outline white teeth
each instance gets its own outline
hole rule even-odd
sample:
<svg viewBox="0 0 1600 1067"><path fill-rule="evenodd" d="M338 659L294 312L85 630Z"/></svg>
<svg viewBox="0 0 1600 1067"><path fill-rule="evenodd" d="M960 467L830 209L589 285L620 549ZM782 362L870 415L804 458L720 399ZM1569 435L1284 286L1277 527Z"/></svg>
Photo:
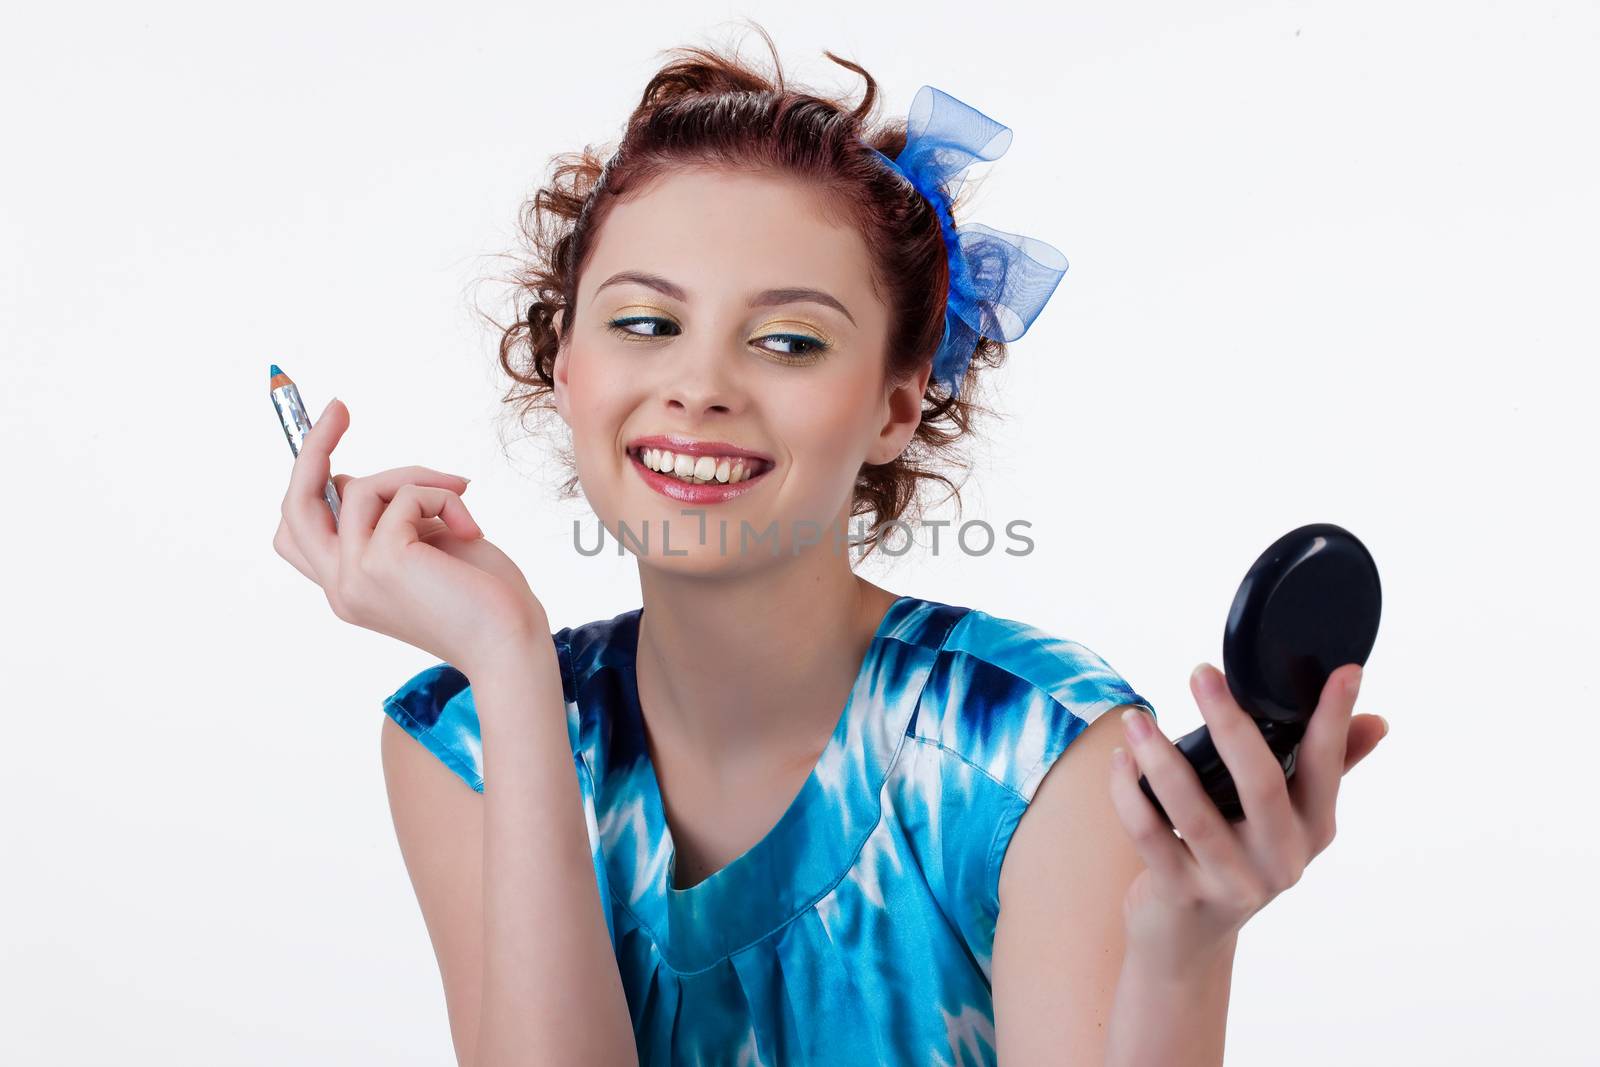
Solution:
<svg viewBox="0 0 1600 1067"><path fill-rule="evenodd" d="M756 462L740 457L692 456L663 449L643 448L638 454L641 463L650 469L696 484L715 482L734 484L753 476Z"/></svg>

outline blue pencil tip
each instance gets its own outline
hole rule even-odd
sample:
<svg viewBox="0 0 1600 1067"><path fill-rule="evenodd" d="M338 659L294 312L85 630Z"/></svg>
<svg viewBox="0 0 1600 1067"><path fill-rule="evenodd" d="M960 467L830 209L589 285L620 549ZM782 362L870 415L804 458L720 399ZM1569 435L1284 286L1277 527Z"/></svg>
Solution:
<svg viewBox="0 0 1600 1067"><path fill-rule="evenodd" d="M270 373L269 377L275 377L282 373L280 369L276 364L271 364Z"/></svg>

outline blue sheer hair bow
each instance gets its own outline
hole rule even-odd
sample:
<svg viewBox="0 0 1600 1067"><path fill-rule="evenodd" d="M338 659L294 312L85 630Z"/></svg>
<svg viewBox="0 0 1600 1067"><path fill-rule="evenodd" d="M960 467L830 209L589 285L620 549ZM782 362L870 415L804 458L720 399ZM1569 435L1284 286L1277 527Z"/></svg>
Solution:
<svg viewBox="0 0 1600 1067"><path fill-rule="evenodd" d="M893 160L874 148L872 152L905 178L935 207L946 247L950 279L943 340L933 359L932 377L956 394L981 335L1007 342L1020 338L1045 306L1069 266L1062 252L1041 240L999 231L973 222L956 227L949 208L964 181L964 170L976 160L993 161L1010 147L1012 131L971 106L927 84L917 91L907 116L907 143Z"/></svg>

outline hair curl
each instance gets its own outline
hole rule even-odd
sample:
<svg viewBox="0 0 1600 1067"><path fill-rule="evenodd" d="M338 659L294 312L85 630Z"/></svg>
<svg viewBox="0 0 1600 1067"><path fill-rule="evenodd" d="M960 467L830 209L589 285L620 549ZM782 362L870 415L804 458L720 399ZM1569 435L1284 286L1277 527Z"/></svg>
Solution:
<svg viewBox="0 0 1600 1067"><path fill-rule="evenodd" d="M773 58L770 76L738 56L692 46L665 50L670 60L649 81L616 149L603 159L592 147L552 157L548 182L523 204L518 217L526 252L511 275L514 305L530 299L525 312L499 330L499 365L513 381L503 397L523 417L554 409L554 364L559 347L570 337L574 317L561 313L575 304L579 279L610 209L626 193L679 166L705 166L800 175L817 184L833 216L860 229L872 257L871 280L889 312L886 379L902 383L931 361L943 337L948 279L947 255L936 212L929 201L881 165L868 147L895 158L907 141L905 120L873 124L877 84L864 68L827 50L824 56L866 79L865 97L854 107L789 85L770 36L756 25ZM956 447L978 413L993 414L972 399L979 373L1005 361L1005 342L980 335L958 395L931 379L923 398L921 421L906 449L890 463L862 465L855 483L850 514L874 516L861 542L867 554L879 547L893 520L914 520L922 513L921 482L943 483L960 508L960 486L936 467L968 471ZM969 180L950 206L953 218L975 184ZM576 472L560 488L565 496L577 495ZM560 449L568 471L575 471L569 445Z"/></svg>

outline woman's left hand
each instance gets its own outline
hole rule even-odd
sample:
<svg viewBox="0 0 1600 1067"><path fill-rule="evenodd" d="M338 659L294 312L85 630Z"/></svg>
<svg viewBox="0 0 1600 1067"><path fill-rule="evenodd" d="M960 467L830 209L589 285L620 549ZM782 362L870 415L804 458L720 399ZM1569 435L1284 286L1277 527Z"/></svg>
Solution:
<svg viewBox="0 0 1600 1067"><path fill-rule="evenodd" d="M1135 878L1123 902L1128 953L1176 982L1205 974L1223 952L1230 954L1241 925L1283 891L1297 883L1309 862L1329 846L1335 835L1335 805L1342 775L1372 751L1387 731L1387 724L1377 715L1352 715L1362 668L1352 662L1330 674L1298 751L1294 779L1288 780L1255 723L1235 702L1220 671L1204 663L1191 674L1190 685L1217 749L1238 788L1245 815L1239 824L1227 821L1204 790L1192 766L1142 708L1124 725L1132 758L1112 767L1113 804L1147 868ZM1170 828L1138 786L1142 772L1173 822Z"/></svg>

